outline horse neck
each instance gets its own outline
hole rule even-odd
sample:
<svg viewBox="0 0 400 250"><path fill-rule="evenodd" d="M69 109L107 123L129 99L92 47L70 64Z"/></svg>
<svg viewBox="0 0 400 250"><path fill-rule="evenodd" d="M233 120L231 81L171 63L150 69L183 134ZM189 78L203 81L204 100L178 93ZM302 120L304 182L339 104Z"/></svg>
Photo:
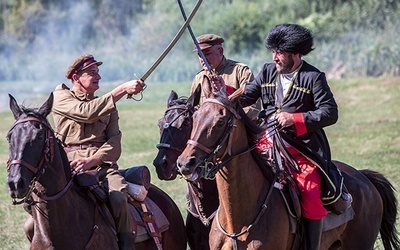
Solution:
<svg viewBox="0 0 400 250"><path fill-rule="evenodd" d="M57 140L53 136L51 145L52 149L49 150L53 153L49 160L44 164L46 164L44 173L40 177L39 181L38 181L36 186L39 191L45 191L45 196L53 196L60 192L67 185L71 178L71 172L68 160L66 154Z"/></svg>
<svg viewBox="0 0 400 250"><path fill-rule="evenodd" d="M249 225L259 212L263 199L259 197L264 197L270 185L271 180L266 180L257 162L253 157L250 151L236 157L220 170L216 176L220 205L219 217L227 232L240 231L243 225ZM233 134L234 138L232 145L232 156L248 149L247 138L244 127L238 124ZM234 228L236 224L240 228Z"/></svg>
<svg viewBox="0 0 400 250"><path fill-rule="evenodd" d="M42 235L38 238L47 242L63 241L73 235L81 237L88 238L91 231L89 227L92 227L94 212L94 203L73 185L64 191L66 192L50 201L43 201L43 197L34 196L34 200L40 201L36 205L32 207L32 211L35 225L35 234ZM54 156L53 160L47 167L45 172L36 184L36 188L44 193L47 198L58 194L67 187L72 177L69 162L67 156L62 147L57 140L54 140ZM68 229L65 228L68 224Z"/></svg>

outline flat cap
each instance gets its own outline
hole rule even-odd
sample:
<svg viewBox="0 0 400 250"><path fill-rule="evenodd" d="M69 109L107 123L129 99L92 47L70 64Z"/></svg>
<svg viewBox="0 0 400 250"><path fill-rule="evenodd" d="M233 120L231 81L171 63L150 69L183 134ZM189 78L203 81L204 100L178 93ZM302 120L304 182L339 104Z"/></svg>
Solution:
<svg viewBox="0 0 400 250"><path fill-rule="evenodd" d="M199 44L200 49L203 50L211 47L215 45L221 45L224 41L225 40L221 37L217 35L213 34L203 34L196 39ZM195 49L192 51L197 51L197 50L196 46Z"/></svg>
<svg viewBox="0 0 400 250"><path fill-rule="evenodd" d="M67 70L65 75L67 79L71 79L71 78L74 73L78 73L82 71L95 64L99 67L102 63L103 62L99 62L94 59L93 55L89 54L84 54L79 56L70 64L70 65Z"/></svg>

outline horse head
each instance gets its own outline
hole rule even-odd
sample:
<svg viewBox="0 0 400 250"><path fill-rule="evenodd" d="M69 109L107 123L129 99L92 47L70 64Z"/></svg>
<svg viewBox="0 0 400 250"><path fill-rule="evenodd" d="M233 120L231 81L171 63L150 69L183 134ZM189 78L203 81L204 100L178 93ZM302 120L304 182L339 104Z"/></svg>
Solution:
<svg viewBox="0 0 400 250"><path fill-rule="evenodd" d="M158 124L160 131L160 143L156 145L159 151L156 157L153 161L159 179L164 180L172 180L176 178L177 172L176 161L178 157L183 151L186 145L187 140L189 139L192 128L192 116L196 107L199 103L201 91L199 86L194 93L188 98L179 98L176 92L172 90L167 102L167 109L163 117L159 119Z"/></svg>
<svg viewBox="0 0 400 250"><path fill-rule="evenodd" d="M181 174L187 179L193 181L203 177L207 179L213 178L220 167L221 163L226 156L232 155L232 143L234 139L231 134L238 125L238 120L248 120L238 102L240 97L243 92L244 86L228 96L224 88L218 93L212 95L204 101L200 108L194 113L193 120L193 131L185 149L177 161L177 167ZM248 141L240 141L241 147L247 147Z"/></svg>
<svg viewBox="0 0 400 250"><path fill-rule="evenodd" d="M7 186L11 197L14 203L16 198L23 198L28 196L32 190L34 181L40 178L44 171L51 155L48 144L52 141L49 137L53 135L51 127L46 118L51 111L53 100L53 93L49 97L39 109L30 109L18 105L14 97L10 94L10 108L14 116L15 120L7 135L7 139L9 144L9 159L7 163L8 176L7 177Z"/></svg>

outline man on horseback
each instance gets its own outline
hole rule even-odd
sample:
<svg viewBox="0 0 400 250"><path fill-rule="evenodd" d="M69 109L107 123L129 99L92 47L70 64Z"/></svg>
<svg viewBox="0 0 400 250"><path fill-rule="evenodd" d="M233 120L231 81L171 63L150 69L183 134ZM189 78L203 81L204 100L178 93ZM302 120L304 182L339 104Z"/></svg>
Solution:
<svg viewBox="0 0 400 250"><path fill-rule="evenodd" d="M107 94L99 97L95 96L95 92L99 89L100 76L98 66L103 63L96 61L92 55L86 54L78 57L70 64L65 76L72 81L72 90L64 84L57 86L54 92L53 117L57 137L63 144L72 168L77 173L96 169L99 173L99 179L108 185L109 193L109 202L115 222L120 249L134 249L134 235L131 215L129 211L127 200L127 184L119 172L117 162L121 153L121 133L118 122L119 118L115 103L126 95L136 94L143 90L145 84L139 80L133 80L120 85Z"/></svg>
<svg viewBox="0 0 400 250"><path fill-rule="evenodd" d="M200 48L211 68L214 72L209 72L203 59L200 55L196 47L195 46L194 52L198 52L198 59L202 69L195 76L192 83L191 94L194 93L198 85L202 85L204 78L213 79L212 75L217 75L223 78L225 83L237 89L242 85L253 80L254 78L253 74L249 67L242 63L226 58L224 52L223 44L224 40L221 36L214 34L204 34L196 38ZM259 101L250 107L244 108L248 116L253 119L257 119L257 115L261 107L261 103ZM206 89L203 88L202 91L200 103L202 103L207 96Z"/></svg>
<svg viewBox="0 0 400 250"><path fill-rule="evenodd" d="M254 81L248 83L241 98L241 105L246 106L253 104L261 97L263 109L262 118L271 125L276 124L279 129L266 131L265 138L261 138L259 148L266 151L273 147L273 133L279 133L288 151L298 164L295 168L290 170L300 190L302 213L305 229L307 249L319 249L322 230L322 219L328 214L324 206L335 202L341 196L343 180L340 172L331 162L331 156L328 141L323 128L336 123L338 116L338 108L332 93L329 87L324 74L301 58L313 50L313 37L310 31L304 27L294 24L281 24L274 27L265 38L266 48L272 51L274 63L266 63ZM222 82L216 84L222 86Z"/></svg>

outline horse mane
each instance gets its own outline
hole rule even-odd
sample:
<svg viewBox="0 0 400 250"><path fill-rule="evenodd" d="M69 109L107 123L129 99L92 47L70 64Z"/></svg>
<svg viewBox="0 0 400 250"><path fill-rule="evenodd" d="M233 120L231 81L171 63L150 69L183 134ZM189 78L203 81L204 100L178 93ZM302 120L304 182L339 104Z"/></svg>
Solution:
<svg viewBox="0 0 400 250"><path fill-rule="evenodd" d="M39 108L32 108L26 107L22 105L20 107L23 113L28 116L33 116L39 119L43 120L47 120L46 117L45 117L39 113Z"/></svg>
<svg viewBox="0 0 400 250"><path fill-rule="evenodd" d="M180 105L184 105L187 104L188 98L189 97L183 96L182 96L177 99L171 100L170 106Z"/></svg>
<svg viewBox="0 0 400 250"><path fill-rule="evenodd" d="M226 93L222 92L215 94L215 98L225 105L230 106L234 105L234 109L240 116L244 124L246 131L247 136L248 144L252 147L256 145L262 133L265 133L266 129L266 125L259 125L252 120L252 119L248 117L244 110L239 101L233 104L227 97ZM260 168L265 178L269 179L269 180L273 178L273 172L271 166L269 166L266 158L257 149L253 149L251 153L254 159Z"/></svg>

